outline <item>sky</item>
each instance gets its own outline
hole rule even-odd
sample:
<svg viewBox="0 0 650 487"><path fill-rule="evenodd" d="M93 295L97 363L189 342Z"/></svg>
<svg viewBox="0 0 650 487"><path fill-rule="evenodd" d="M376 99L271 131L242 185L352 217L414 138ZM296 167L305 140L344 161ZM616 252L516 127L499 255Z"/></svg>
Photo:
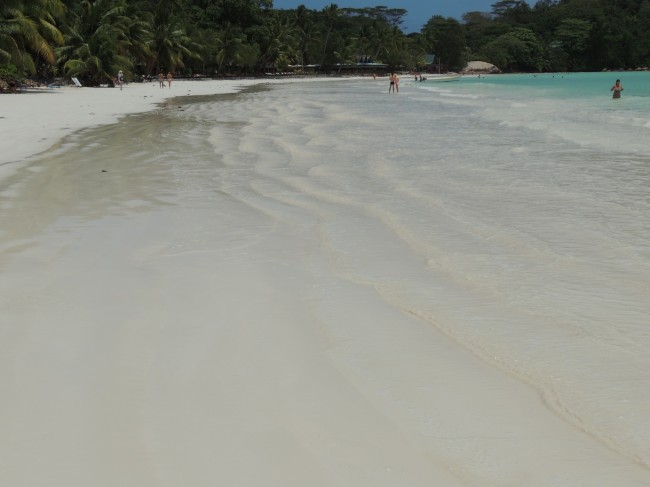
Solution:
<svg viewBox="0 0 650 487"><path fill-rule="evenodd" d="M472 11L491 12L491 5L499 0L337 0L273 0L274 9L293 9L304 4L308 9L321 10L332 3L336 4L340 8L355 8L372 7L382 5L391 8L401 8L408 11L400 27L405 33L418 32L433 15L441 15L445 17L453 17L461 21L462 14ZM530 5L534 5L535 1L527 0Z"/></svg>

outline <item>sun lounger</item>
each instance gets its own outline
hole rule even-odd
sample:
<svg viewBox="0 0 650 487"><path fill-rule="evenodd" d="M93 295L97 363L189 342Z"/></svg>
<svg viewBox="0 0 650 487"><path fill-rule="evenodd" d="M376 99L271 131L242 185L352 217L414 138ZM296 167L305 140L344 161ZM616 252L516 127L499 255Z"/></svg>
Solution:
<svg viewBox="0 0 650 487"><path fill-rule="evenodd" d="M76 87L82 87L82 85L78 79L79 78L73 77L71 78Z"/></svg>

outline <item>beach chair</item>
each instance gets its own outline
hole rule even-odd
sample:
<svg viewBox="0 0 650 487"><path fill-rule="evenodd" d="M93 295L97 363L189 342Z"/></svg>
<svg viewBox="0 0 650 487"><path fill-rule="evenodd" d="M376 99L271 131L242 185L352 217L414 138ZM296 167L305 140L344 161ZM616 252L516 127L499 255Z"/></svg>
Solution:
<svg viewBox="0 0 650 487"><path fill-rule="evenodd" d="M73 77L71 78L76 87L82 87L82 85L78 79L79 78Z"/></svg>

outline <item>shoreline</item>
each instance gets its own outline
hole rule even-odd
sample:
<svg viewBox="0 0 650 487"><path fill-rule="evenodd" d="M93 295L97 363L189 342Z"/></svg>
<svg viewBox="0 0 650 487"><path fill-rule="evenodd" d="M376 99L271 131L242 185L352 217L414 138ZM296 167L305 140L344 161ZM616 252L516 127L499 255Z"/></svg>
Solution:
<svg viewBox="0 0 650 487"><path fill-rule="evenodd" d="M238 93L249 86L282 83L340 81L340 78L241 79L229 80L174 80L172 87L159 88L158 82L130 83L121 90L114 88L69 87L35 89L25 92L2 95L2 103L0 107L0 131L5 135L0 142L0 180L4 179L20 164L39 156L54 146L65 137L85 129L111 124L128 115L153 111L161 103L173 98L191 96L203 96Z"/></svg>

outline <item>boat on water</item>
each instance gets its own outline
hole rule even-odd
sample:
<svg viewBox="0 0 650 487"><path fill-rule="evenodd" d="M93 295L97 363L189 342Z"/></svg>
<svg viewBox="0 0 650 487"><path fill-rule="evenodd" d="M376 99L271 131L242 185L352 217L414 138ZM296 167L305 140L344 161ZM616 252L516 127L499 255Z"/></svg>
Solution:
<svg viewBox="0 0 650 487"><path fill-rule="evenodd" d="M459 74L453 73L447 74L429 74L420 78L417 82L443 82L458 81L463 77Z"/></svg>

